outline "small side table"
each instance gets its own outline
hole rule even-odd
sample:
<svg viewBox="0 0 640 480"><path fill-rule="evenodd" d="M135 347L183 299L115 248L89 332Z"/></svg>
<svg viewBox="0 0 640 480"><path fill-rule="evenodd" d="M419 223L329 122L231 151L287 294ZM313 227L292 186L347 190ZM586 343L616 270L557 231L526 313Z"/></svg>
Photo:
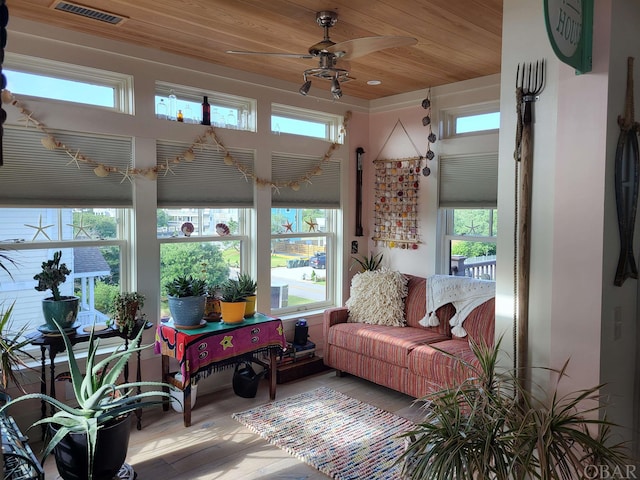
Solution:
<svg viewBox="0 0 640 480"><path fill-rule="evenodd" d="M240 324L229 325L222 322L210 322L197 329L182 329L169 322L159 324L156 333L155 352L161 355L163 381L183 391L183 422L185 427L191 426L191 384L203 375L233 366L242 361L251 359L260 364L271 372L275 372L277 355L281 353L286 344L282 323L280 319L257 313L253 317L246 319ZM179 383L170 371L169 364L171 357L178 362L183 381ZM276 378L272 373L269 384L269 395L271 400L275 399L276 391ZM255 357L262 353L269 353L269 362L263 362ZM169 409L169 402L166 398L163 407L165 411Z"/></svg>
<svg viewBox="0 0 640 480"><path fill-rule="evenodd" d="M55 359L57 354L65 351L65 345L64 340L61 335L46 335L38 331L26 333L25 336L30 339L31 344L40 347L41 353L41 393L47 395L46 358L48 352L50 376L49 383L49 396L56 398L56 390L55 383L56 379L55 368ZM112 338L119 337L124 339L126 349L131 339L116 328L110 327L106 329L94 332L94 338ZM72 345L89 341L90 333L83 330L84 326L76 328L75 333L67 334ZM137 368L136 381L141 382L141 371L140 350L137 353ZM142 414L142 409L136 409L137 425L137 429L141 430L142 426L141 422ZM41 418L47 417L46 402L41 401ZM129 373L129 366L127 362L124 368L124 381L128 383ZM148 321L142 326L145 330L154 327L153 323ZM50 415L54 414L54 409L52 405L50 408ZM45 432L45 427L43 424L43 439ZM142 391L138 386L138 394Z"/></svg>

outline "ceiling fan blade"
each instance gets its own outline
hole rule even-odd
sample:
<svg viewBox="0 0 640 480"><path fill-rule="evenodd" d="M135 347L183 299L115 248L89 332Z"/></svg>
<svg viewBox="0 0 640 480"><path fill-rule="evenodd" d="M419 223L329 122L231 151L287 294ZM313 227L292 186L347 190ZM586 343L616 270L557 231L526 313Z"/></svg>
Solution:
<svg viewBox="0 0 640 480"><path fill-rule="evenodd" d="M340 42L326 49L329 52L334 53L337 57L350 59L362 56L381 50L385 49L406 46L416 45L418 40L412 37L400 36L377 36L375 37L364 37Z"/></svg>
<svg viewBox="0 0 640 480"><path fill-rule="evenodd" d="M314 58L314 56L310 54L278 53L280 52L261 52L247 51L227 50L226 53L229 54L252 55L272 56L293 58L310 59Z"/></svg>

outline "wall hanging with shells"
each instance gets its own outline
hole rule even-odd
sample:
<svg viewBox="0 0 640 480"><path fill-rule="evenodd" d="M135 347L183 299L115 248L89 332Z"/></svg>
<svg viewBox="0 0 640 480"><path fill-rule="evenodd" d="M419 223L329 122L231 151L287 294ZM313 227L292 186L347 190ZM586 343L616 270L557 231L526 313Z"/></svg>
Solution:
<svg viewBox="0 0 640 480"><path fill-rule="evenodd" d="M421 157L405 159L380 159L374 161L375 169L374 237L375 245L390 248L417 249L420 242L418 230L418 220L417 211L420 177Z"/></svg>

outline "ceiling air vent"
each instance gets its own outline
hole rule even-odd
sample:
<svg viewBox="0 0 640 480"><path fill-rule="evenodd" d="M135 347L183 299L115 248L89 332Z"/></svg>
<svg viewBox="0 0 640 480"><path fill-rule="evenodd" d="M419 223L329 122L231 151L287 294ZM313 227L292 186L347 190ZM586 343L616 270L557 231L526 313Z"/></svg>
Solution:
<svg viewBox="0 0 640 480"><path fill-rule="evenodd" d="M74 3L66 1L56 0L51 7L56 10L74 14L80 16L114 25L118 25L125 21L127 17L122 16Z"/></svg>

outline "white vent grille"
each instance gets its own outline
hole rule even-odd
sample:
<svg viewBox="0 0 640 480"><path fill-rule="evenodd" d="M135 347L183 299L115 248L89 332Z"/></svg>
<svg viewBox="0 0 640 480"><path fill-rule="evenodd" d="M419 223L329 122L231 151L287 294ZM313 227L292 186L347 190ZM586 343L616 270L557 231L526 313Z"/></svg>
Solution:
<svg viewBox="0 0 640 480"><path fill-rule="evenodd" d="M81 5L65 1L56 0L52 6L53 9L81 16L87 18L99 21L113 25L120 25L127 17L117 15L104 11L98 10L94 8Z"/></svg>

